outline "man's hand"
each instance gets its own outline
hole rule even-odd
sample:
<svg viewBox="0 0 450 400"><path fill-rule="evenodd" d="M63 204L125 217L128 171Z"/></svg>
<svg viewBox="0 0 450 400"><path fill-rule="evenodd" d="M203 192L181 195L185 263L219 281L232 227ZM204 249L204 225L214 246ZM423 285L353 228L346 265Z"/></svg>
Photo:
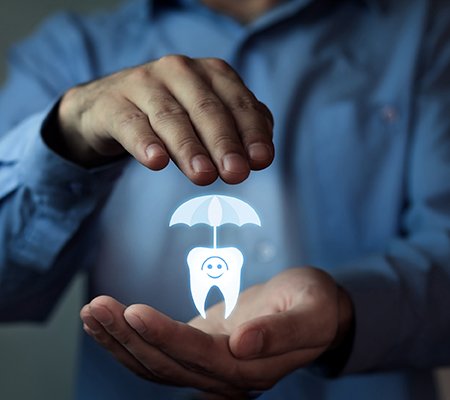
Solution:
<svg viewBox="0 0 450 400"><path fill-rule="evenodd" d="M346 335L353 317L351 301L342 289L338 288L332 278L323 271L313 268L297 268L283 272L265 284L252 287L242 293L237 306L230 318L223 321L223 303L213 307L208 311L206 320L199 317L186 324L175 321L146 305L133 305L127 308L109 297L103 296L95 299L81 310L85 330L121 362L138 375L150 380L171 385L194 387L203 391L234 399L247 398L250 392L268 390L287 374L312 362L325 351L338 345Z"/></svg>
<svg viewBox="0 0 450 400"><path fill-rule="evenodd" d="M210 184L219 176L227 183L238 183L246 179L251 169L256 170L267 167L273 161L274 151L272 141L273 120L269 109L256 99L240 78L226 62L218 59L192 59L184 56L172 55L150 63L118 72L112 75L71 89L62 98L58 111L59 137L45 138L49 144L67 158L86 166L97 165L127 152L148 168L155 170L163 169L171 158L191 181L200 185Z"/></svg>

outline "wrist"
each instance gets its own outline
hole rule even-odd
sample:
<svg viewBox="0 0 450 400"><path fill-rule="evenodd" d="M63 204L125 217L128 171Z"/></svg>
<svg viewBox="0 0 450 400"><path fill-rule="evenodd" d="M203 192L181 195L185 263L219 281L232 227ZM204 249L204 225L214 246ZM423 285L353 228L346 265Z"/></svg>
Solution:
<svg viewBox="0 0 450 400"><path fill-rule="evenodd" d="M349 295L343 288L338 286L338 324L335 337L326 351L316 360L310 366L310 371L318 374L322 376L335 377L341 374L350 356L353 346L355 324L354 315L353 303Z"/></svg>
<svg viewBox="0 0 450 400"><path fill-rule="evenodd" d="M79 134L65 122L62 112L64 97L57 102L48 115L42 127L42 137L46 145L53 151L63 158L76 164L87 168L99 166L111 161L112 157L103 156L90 147L80 134Z"/></svg>
<svg viewBox="0 0 450 400"><path fill-rule="evenodd" d="M348 293L342 287L338 286L338 293L337 298L338 306L338 324L336 334L334 339L329 348L331 350L337 349L342 345L348 341L348 338L353 336L354 316L354 312L353 303Z"/></svg>

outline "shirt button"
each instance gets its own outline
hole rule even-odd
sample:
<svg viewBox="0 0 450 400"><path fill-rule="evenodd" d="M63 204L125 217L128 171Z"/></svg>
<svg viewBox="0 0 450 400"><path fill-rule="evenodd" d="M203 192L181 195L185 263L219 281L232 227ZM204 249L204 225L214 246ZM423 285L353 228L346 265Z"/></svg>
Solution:
<svg viewBox="0 0 450 400"><path fill-rule="evenodd" d="M390 124L396 122L399 116L398 111L395 107L389 105L385 105L381 110L381 114L382 118L385 122Z"/></svg>
<svg viewBox="0 0 450 400"><path fill-rule="evenodd" d="M256 254L258 261L266 263L270 262L274 260L276 255L276 248L274 244L266 240L259 242L256 246Z"/></svg>

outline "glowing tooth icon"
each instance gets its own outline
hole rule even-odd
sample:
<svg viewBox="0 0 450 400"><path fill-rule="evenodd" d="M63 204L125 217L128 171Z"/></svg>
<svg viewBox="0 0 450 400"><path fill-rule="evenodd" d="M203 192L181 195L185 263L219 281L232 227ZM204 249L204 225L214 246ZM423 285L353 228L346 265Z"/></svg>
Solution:
<svg viewBox="0 0 450 400"><path fill-rule="evenodd" d="M173 214L169 224L170 226L181 223L190 226L202 223L207 224L213 227L213 248L197 247L190 251L187 258L190 274L191 293L196 307L202 317L206 319L205 302L211 287L217 287L223 295L225 304L225 319L229 317L236 305L240 288L241 271L244 260L242 253L235 247L217 248L217 227L228 223L240 226L247 224L254 224L261 226L259 217L250 205L236 198L220 195L211 195L198 197L183 203Z"/></svg>
<svg viewBox="0 0 450 400"><path fill-rule="evenodd" d="M205 302L210 289L215 286L220 290L224 298L225 306L225 319L229 316L233 310L237 302L240 289L240 275L243 264L243 254L237 249L233 247L216 249L198 247L191 250L188 255L187 260L190 272L191 293L196 307L202 317L206 319L205 306Z"/></svg>

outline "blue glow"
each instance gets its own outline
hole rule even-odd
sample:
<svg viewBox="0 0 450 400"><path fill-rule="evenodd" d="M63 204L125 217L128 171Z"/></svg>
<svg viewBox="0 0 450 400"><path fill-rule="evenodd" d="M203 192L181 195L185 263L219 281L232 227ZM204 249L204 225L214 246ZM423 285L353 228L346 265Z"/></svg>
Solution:
<svg viewBox="0 0 450 400"><path fill-rule="evenodd" d="M226 224L233 224L239 226L246 224L253 224L261 226L260 220L254 209L248 204L243 201L233 197L220 195L209 195L194 198L184 203L176 209L170 220L169 225L184 224L191 226L198 224L207 224L213 228L213 248L198 247L191 250L188 255L187 260L190 272L190 282L192 298L197 309L202 317L206 319L205 304L206 298L211 288L215 286L220 290L224 298L225 306L225 320L230 315L236 305L240 289L240 277L244 259L242 253L235 247L221 248L217 247L217 227Z"/></svg>

